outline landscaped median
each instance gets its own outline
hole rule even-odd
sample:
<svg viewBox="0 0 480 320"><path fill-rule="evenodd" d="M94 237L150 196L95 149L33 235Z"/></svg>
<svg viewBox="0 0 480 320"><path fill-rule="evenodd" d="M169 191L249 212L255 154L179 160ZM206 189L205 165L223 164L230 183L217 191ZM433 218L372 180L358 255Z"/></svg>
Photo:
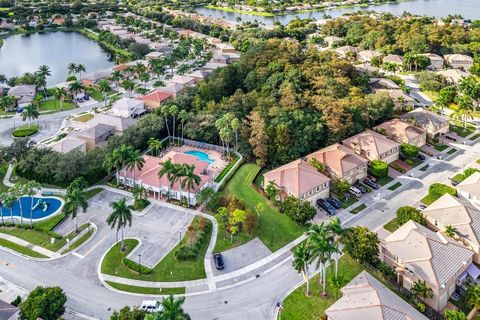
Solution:
<svg viewBox="0 0 480 320"><path fill-rule="evenodd" d="M23 125L18 127L12 132L12 136L18 138L31 136L35 134L39 131L39 126L34 124L30 125L26 124L28 125Z"/></svg>

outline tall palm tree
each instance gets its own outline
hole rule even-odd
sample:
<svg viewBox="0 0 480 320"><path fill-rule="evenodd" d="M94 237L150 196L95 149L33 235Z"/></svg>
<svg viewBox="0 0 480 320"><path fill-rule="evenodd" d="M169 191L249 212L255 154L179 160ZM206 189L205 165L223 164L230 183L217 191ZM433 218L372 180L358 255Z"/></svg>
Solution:
<svg viewBox="0 0 480 320"><path fill-rule="evenodd" d="M111 91L111 87L109 82L107 80L103 79L98 82L98 88L102 93L104 101L104 107L106 107L107 101L107 92Z"/></svg>
<svg viewBox="0 0 480 320"><path fill-rule="evenodd" d="M433 297L433 293L432 289L428 287L426 281L421 280L417 280L413 285L411 289L411 293L416 301L419 297L425 300L425 299Z"/></svg>
<svg viewBox="0 0 480 320"><path fill-rule="evenodd" d="M16 101L15 97L7 95L3 95L5 96L0 96L0 108L1 108L6 112L13 106L14 106Z"/></svg>
<svg viewBox="0 0 480 320"><path fill-rule="evenodd" d="M170 137L171 135L169 126L168 121L168 117L170 114L170 108L169 106L165 104L166 105L161 106L160 110L160 114L164 116L165 124L166 126L169 139L169 143L170 141Z"/></svg>
<svg viewBox="0 0 480 320"><path fill-rule="evenodd" d="M305 295L310 296L310 287L309 280L308 265L311 259L311 254L310 250L306 244L302 242L302 244L296 247L293 253L293 266L296 271L303 274L303 275L306 280L306 290Z"/></svg>
<svg viewBox="0 0 480 320"><path fill-rule="evenodd" d="M69 85L69 91L73 94L74 98L75 103L76 101L76 96L78 93L84 89L84 87L82 83L78 81L72 81Z"/></svg>
<svg viewBox="0 0 480 320"><path fill-rule="evenodd" d="M128 95L129 99L130 98L132 90L135 88L135 83L132 81L128 79L126 79L122 81L121 86L123 89L127 91Z"/></svg>
<svg viewBox="0 0 480 320"><path fill-rule="evenodd" d="M167 195L168 193L168 199L170 199L170 191L174 181L177 169L175 165L175 164L172 163L170 159L168 159L162 164L162 168L160 169L158 173L159 179L166 175L169 182L168 186L168 190Z"/></svg>
<svg viewBox="0 0 480 320"><path fill-rule="evenodd" d="M333 241L332 245L336 248L334 250L335 252L334 256L335 264L335 277L339 276L338 275L338 263L339 255L340 251L338 242L339 242L340 237L345 233L345 229L343 229L341 223L340 219L337 217L329 221L327 226L329 231L331 232L333 237Z"/></svg>
<svg viewBox="0 0 480 320"><path fill-rule="evenodd" d="M190 207L190 192L194 187L199 185L201 181L201 178L197 175L195 173L195 165L191 165L185 164L183 166L183 175L181 181L181 187L182 189L186 187L187 189L188 194L187 203L188 207Z"/></svg>
<svg viewBox="0 0 480 320"><path fill-rule="evenodd" d="M467 120L469 119L473 119L474 117L473 106L473 100L468 96L464 95L457 97L457 105L458 105L457 109L453 115L453 117L458 119L463 120L464 131L468 130L467 129Z"/></svg>
<svg viewBox="0 0 480 320"><path fill-rule="evenodd" d="M32 104L30 104L26 106L25 107L21 114L23 122L24 120L25 122L28 118L29 127L31 127L31 121L38 118L40 114L39 113L38 109Z"/></svg>
<svg viewBox="0 0 480 320"><path fill-rule="evenodd" d="M132 172L133 184L133 188L135 185L135 171L136 169L141 170L143 167L145 161L138 150L133 150L133 147L132 150L130 150L128 158L127 158L125 163L127 170L131 171Z"/></svg>
<svg viewBox="0 0 480 320"><path fill-rule="evenodd" d="M448 99L447 95L443 94L439 94L437 98L435 100L435 105L439 107L440 107L440 109L443 116L444 110L444 109L449 107L450 103L449 99Z"/></svg>
<svg viewBox="0 0 480 320"><path fill-rule="evenodd" d="M458 85L460 92L469 97L474 101L475 101L474 110L475 112L478 107L480 96L480 79L478 76L474 75L469 75L471 76L461 78Z"/></svg>
<svg viewBox="0 0 480 320"><path fill-rule="evenodd" d="M38 189L42 186L37 182L33 180L29 180L24 186L24 193L30 197L30 216L29 214L30 220L30 229L33 229L33 197Z"/></svg>
<svg viewBox="0 0 480 320"><path fill-rule="evenodd" d="M120 80L122 80L124 77L121 71L117 70L114 70L110 76L111 82L112 80L115 84L115 87L118 87Z"/></svg>
<svg viewBox="0 0 480 320"><path fill-rule="evenodd" d="M63 109L63 105L64 99L67 94L65 88L61 87L56 87L54 90L54 94L55 98L59 101L60 109L61 112Z"/></svg>
<svg viewBox="0 0 480 320"><path fill-rule="evenodd" d="M323 223L319 225L314 225L309 229L308 234L308 245L311 251L312 257L312 261L316 261L316 266L317 270L320 266L321 271L321 275L320 279L322 283L322 295L326 296L326 265L331 259L332 254L336 251L336 247L332 244L333 242L332 236L327 226Z"/></svg>
<svg viewBox="0 0 480 320"><path fill-rule="evenodd" d="M76 75L77 71L76 73L76 68L77 68L76 64L72 62L73 63L69 63L67 67L69 76L71 74Z"/></svg>
<svg viewBox="0 0 480 320"><path fill-rule="evenodd" d="M119 171L125 166L128 159L133 148L129 146L125 145L121 145L113 150L110 154L107 155L105 160L102 166L109 172L116 169L116 180L118 186L119 184Z"/></svg>
<svg viewBox="0 0 480 320"><path fill-rule="evenodd" d="M17 198L15 194L11 192L7 192L4 197L3 199L3 203L4 207L9 208L10 212L11 220L12 224L15 224L15 221L13 217L13 206L14 204L17 200Z"/></svg>
<svg viewBox="0 0 480 320"><path fill-rule="evenodd" d="M106 221L109 226L113 229L115 226L117 229L117 233L121 228L121 245L120 250L123 251L124 245L124 230L127 225L131 228L132 222L132 215L131 211L129 207L126 203L126 198L121 199L110 203L111 208L113 209L112 213L108 216Z"/></svg>
<svg viewBox="0 0 480 320"><path fill-rule="evenodd" d="M11 192L16 198L19 204L20 212L20 223L23 224L23 216L24 212L22 203L21 198L24 194L24 188L22 184L18 182L14 184L9 188L9 192Z"/></svg>
<svg viewBox="0 0 480 320"><path fill-rule="evenodd" d="M3 208L6 208L5 203L5 198L7 197L7 193L1 193L0 196L0 209L1 221L4 226L5 223L3 211Z"/></svg>
<svg viewBox="0 0 480 320"><path fill-rule="evenodd" d="M181 138L183 142L184 134L184 128L185 122L186 122L188 118L188 114L187 111L182 109L179 113L178 116L179 119L181 124ZM232 124L233 126L233 123Z"/></svg>
<svg viewBox="0 0 480 320"><path fill-rule="evenodd" d="M75 72L79 74L80 81L82 78L82 72L86 72L86 68L85 65L81 64L77 64L75 68Z"/></svg>
<svg viewBox="0 0 480 320"><path fill-rule="evenodd" d="M161 319L164 320L189 320L190 316L183 310L182 306L185 300L185 297L181 297L175 298L172 294L166 298L163 299L161 303L163 308Z"/></svg>
<svg viewBox="0 0 480 320"><path fill-rule="evenodd" d="M175 131L176 123L176 117L178 113L178 107L174 104L173 104L169 106L169 114L171 115L173 120L173 125L172 123L173 128L172 135L173 141L175 144L175 139L176 131L175 133L176 129Z"/></svg>
<svg viewBox="0 0 480 320"><path fill-rule="evenodd" d="M162 144L160 140L153 137L151 137L148 142L148 148L156 155L158 155L159 152L162 148Z"/></svg>
<svg viewBox="0 0 480 320"><path fill-rule="evenodd" d="M78 234L78 212L80 208L85 212L88 207L88 202L86 198L86 194L84 189L78 188L68 188L65 197L65 203L63 208L63 212L67 215L71 215L73 220L75 218L75 230Z"/></svg>

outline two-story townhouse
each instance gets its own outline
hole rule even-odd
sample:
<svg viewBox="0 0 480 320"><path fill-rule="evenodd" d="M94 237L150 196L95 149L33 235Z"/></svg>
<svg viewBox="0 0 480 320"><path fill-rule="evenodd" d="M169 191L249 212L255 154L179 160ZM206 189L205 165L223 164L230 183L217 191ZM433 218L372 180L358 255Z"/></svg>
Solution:
<svg viewBox="0 0 480 320"><path fill-rule="evenodd" d="M374 128L377 132L384 134L389 138L399 143L405 143L416 146L416 147L420 147L426 144L426 131L400 119L393 119L379 125Z"/></svg>
<svg viewBox="0 0 480 320"><path fill-rule="evenodd" d="M427 285L432 291L433 296L423 301L435 310L440 311L446 306L449 298L455 292L457 280L472 263L474 252L453 240L443 235L439 232L435 232L417 223L410 220L380 242L380 259L395 270L398 283L404 288L410 291L417 281L425 281Z"/></svg>
<svg viewBox="0 0 480 320"><path fill-rule="evenodd" d="M389 163L399 159L400 144L388 138L383 135L371 130L365 130L365 131L342 141L342 144L352 150L357 154L371 161L374 160L380 160Z"/></svg>
<svg viewBox="0 0 480 320"><path fill-rule="evenodd" d="M469 70L471 66L472 67L474 63L474 59L471 57L466 55L460 54L448 54L444 56L444 57L446 61L452 68L456 69L460 69Z"/></svg>
<svg viewBox="0 0 480 320"><path fill-rule="evenodd" d="M400 118L405 121L410 122L426 131L429 138L433 138L437 136L445 134L449 132L449 123L447 119L433 112L423 108L417 108L403 115Z"/></svg>
<svg viewBox="0 0 480 320"><path fill-rule="evenodd" d="M480 208L480 172L475 172L470 176L466 178L466 179L456 186L458 195L459 197L470 201L474 205L478 208Z"/></svg>
<svg viewBox="0 0 480 320"><path fill-rule="evenodd" d="M288 196L291 195L301 200L309 201L315 206L316 200L321 198L324 199L329 196L329 189L330 179L321 173L315 168L304 160L302 159L298 159L268 172L264 174L264 188L266 188L270 182L274 182L280 189L280 198L283 199Z"/></svg>
<svg viewBox="0 0 480 320"><path fill-rule="evenodd" d="M350 149L338 143L337 143L325 148L324 148L312 153L307 156L307 161L311 161L315 159L324 165L326 171L332 179L337 179L344 180L351 184L355 183L357 181L366 177L368 166L368 160L356 154Z"/></svg>

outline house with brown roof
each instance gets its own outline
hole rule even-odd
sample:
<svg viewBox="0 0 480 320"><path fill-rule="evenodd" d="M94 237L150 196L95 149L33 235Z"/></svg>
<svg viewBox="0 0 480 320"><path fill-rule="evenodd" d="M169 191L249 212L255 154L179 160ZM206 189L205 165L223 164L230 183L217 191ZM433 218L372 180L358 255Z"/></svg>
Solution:
<svg viewBox="0 0 480 320"><path fill-rule="evenodd" d="M374 160L380 160L389 163L399 159L400 144L388 138L383 135L371 130L367 130L363 132L342 141L342 144L352 150L357 154L371 161Z"/></svg>
<svg viewBox="0 0 480 320"><path fill-rule="evenodd" d="M361 319L366 320L427 320L427 318L405 301L385 286L366 271L363 271L341 289L342 297L339 299L325 311L328 320L357 320Z"/></svg>
<svg viewBox="0 0 480 320"><path fill-rule="evenodd" d="M433 297L424 301L427 305L440 312L444 309L450 296L455 292L457 280L472 263L474 252L452 239L410 220L388 236L380 244L380 259L395 270L398 283L407 290L411 290L415 283L419 281L425 281L428 287L432 289Z"/></svg>
<svg viewBox="0 0 480 320"><path fill-rule="evenodd" d="M357 53L357 57L358 61L366 63L366 62L370 62L374 59L377 58L381 58L382 54L380 52L372 50L362 50L364 51L360 51Z"/></svg>
<svg viewBox="0 0 480 320"><path fill-rule="evenodd" d="M309 162L315 159L324 165L326 171L332 179L337 179L344 180L351 184L366 177L368 166L368 160L356 154L350 149L338 143L332 145L312 153L306 157Z"/></svg>
<svg viewBox="0 0 480 320"><path fill-rule="evenodd" d="M461 69L468 70L473 66L474 62L473 58L469 56L461 54L448 54L444 56L444 57L446 61L452 68L457 69Z"/></svg>
<svg viewBox="0 0 480 320"><path fill-rule="evenodd" d="M115 135L115 127L110 125L104 124L97 124L93 126L83 130L73 135L75 138L83 140L86 142L86 150L88 151L92 150L97 146L104 142L111 136Z"/></svg>
<svg viewBox="0 0 480 320"><path fill-rule="evenodd" d="M149 111L151 111L155 109L160 107L162 103L172 98L172 94L168 92L165 92L157 90L137 98L144 102L145 108Z"/></svg>
<svg viewBox="0 0 480 320"><path fill-rule="evenodd" d="M387 90L387 92L390 97L393 101L395 106L394 108L398 110L410 110L414 108L415 101L416 100L405 93L400 89L393 89L391 90Z"/></svg>
<svg viewBox="0 0 480 320"><path fill-rule="evenodd" d="M86 153L86 141L79 139L78 139L71 137L67 137L63 139L50 145L49 147L53 150L59 153L66 154L73 151L78 151L84 153Z"/></svg>
<svg viewBox="0 0 480 320"><path fill-rule="evenodd" d="M315 168L304 160L298 159L268 172L264 174L264 188L272 181L279 187L281 192L280 197L282 199L291 195L301 200L305 200L311 202L314 206L317 199L321 198L323 199L329 197L329 187L330 179L321 173Z"/></svg>
<svg viewBox="0 0 480 320"><path fill-rule="evenodd" d="M402 120L410 122L426 131L429 138L432 138L439 135L445 134L449 132L449 123L447 119L433 112L423 108L417 108L405 114L400 117Z"/></svg>
<svg viewBox="0 0 480 320"><path fill-rule="evenodd" d="M458 195L460 198L467 199L473 204L480 208L480 172L475 172L460 183L456 186Z"/></svg>
<svg viewBox="0 0 480 320"><path fill-rule="evenodd" d="M444 76L446 79L448 83L456 85L460 82L462 78L468 77L470 74L466 72L461 69L447 69L445 70L437 71L436 73Z"/></svg>
<svg viewBox="0 0 480 320"><path fill-rule="evenodd" d="M434 229L444 233L448 225L456 228L456 235L454 238L459 239L467 247L475 252L474 258L473 258L476 263L480 263L480 210L467 201L456 197L449 194L445 194L426 208L423 212L428 224Z"/></svg>
<svg viewBox="0 0 480 320"><path fill-rule="evenodd" d="M410 123L403 121L399 119L393 119L383 123L375 127L374 130L380 133L386 135L390 139L402 144L403 143L407 143L415 146L420 147L426 144L426 132L422 129L417 127Z"/></svg>

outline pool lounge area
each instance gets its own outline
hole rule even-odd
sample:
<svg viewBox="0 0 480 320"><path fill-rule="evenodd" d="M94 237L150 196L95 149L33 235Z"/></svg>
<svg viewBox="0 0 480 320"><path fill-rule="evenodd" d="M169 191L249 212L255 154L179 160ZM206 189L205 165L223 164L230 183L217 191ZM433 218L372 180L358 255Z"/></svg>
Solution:
<svg viewBox="0 0 480 320"><path fill-rule="evenodd" d="M202 151L196 150L190 150L183 152L183 153L197 157L199 160L209 162L207 163L211 164L215 162L215 160L210 158L208 154Z"/></svg>
<svg viewBox="0 0 480 320"><path fill-rule="evenodd" d="M33 197L25 196L20 198L20 200L14 203L11 209L4 206L1 206L0 212L4 219L10 219L12 214L14 218L18 220L21 216L25 219L30 219L30 210L32 207L32 220L40 220L45 219L59 212L62 206L63 201L59 198L53 197Z"/></svg>

